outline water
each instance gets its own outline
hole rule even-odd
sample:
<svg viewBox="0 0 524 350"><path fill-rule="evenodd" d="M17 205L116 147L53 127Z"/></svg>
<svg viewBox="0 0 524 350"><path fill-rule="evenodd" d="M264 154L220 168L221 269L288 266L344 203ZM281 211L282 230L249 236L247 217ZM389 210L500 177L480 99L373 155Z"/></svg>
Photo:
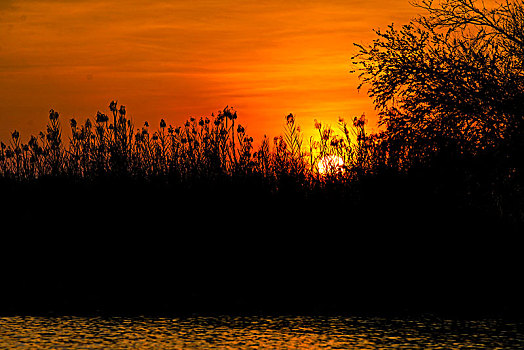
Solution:
<svg viewBox="0 0 524 350"><path fill-rule="evenodd" d="M520 349L524 348L523 324L498 320L464 321L432 319L399 319L348 317L224 317L147 318L54 317L10 317L0 318L0 347L14 349L217 349Z"/></svg>

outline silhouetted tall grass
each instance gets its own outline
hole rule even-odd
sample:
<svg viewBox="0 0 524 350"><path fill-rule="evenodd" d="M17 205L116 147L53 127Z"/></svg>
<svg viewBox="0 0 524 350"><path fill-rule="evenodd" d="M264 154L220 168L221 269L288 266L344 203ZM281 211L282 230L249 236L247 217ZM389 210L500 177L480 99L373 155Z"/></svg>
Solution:
<svg viewBox="0 0 524 350"><path fill-rule="evenodd" d="M211 117L191 118L179 126L168 125L163 118L156 128L146 123L138 129L126 115L125 105L118 107L114 100L109 106L110 115L98 112L94 120L88 119L81 123L74 119L68 121L71 136L65 141L63 134L64 123L60 120L58 112L50 110L47 129L25 143L17 131L13 132L7 144L1 142L0 159L0 177L22 181L51 176L67 177L74 179L93 179L99 177L129 177L141 179L162 178L180 181L192 179L209 179L219 176L238 176L255 175L277 181L285 176L306 185L327 178L347 178L371 169L369 145L366 139L363 119L357 119L350 127L341 119L338 124L344 136L337 136L331 128L315 123L319 133L318 141L311 137L307 148L303 141L303 135L292 114L285 117L284 134L274 138L273 142L266 138L260 141L258 145L238 121L236 112L227 107ZM344 167L330 166L324 174L319 174L318 162L327 155L338 155L344 160Z"/></svg>
<svg viewBox="0 0 524 350"><path fill-rule="evenodd" d="M375 203L385 206L405 208L405 214L399 214L397 209L383 207L382 213L392 211L389 220L394 220L397 216L430 218L433 214L419 212L426 204L428 211L445 212L449 215L473 211L477 216L507 219L514 224L522 223L522 209L518 198L507 191L507 184L500 184L501 192L494 191L495 185L483 186L481 181L500 181L478 167L485 163L480 157L465 159L460 163L452 159L436 159L433 164L420 167L416 161L411 166L399 166L390 155L388 141L381 133L367 134L365 116L355 117L350 123L340 118L335 129L315 120L316 135L305 141L300 127L291 113L283 119L283 133L272 140L266 137L257 143L239 122L236 111L228 107L209 117L191 118L181 125L171 126L163 118L155 128L147 123L137 128L127 115L126 108L112 100L109 106L109 115L97 111L96 117L82 122L72 119L64 123L57 112L51 109L46 130L24 142L18 132L14 130L8 143L2 142L0 150L0 177L4 184L40 183L44 179L56 179L60 181L89 183L103 181L145 183L160 183L186 191L205 191L227 185L225 196L230 196L234 191L241 192L248 187L260 195L311 201L335 202L348 213L354 208L369 212ZM501 207L500 202L509 203L516 200L514 207ZM63 130L66 126L70 129L69 138L65 139Z"/></svg>

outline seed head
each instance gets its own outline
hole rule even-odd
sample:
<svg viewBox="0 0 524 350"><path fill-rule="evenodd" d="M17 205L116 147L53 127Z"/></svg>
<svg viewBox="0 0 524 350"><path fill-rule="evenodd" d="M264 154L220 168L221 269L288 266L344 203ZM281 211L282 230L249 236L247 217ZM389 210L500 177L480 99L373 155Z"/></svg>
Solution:
<svg viewBox="0 0 524 350"><path fill-rule="evenodd" d="M109 106L109 108L111 111L112 112L116 112L117 110L117 101L112 101Z"/></svg>
<svg viewBox="0 0 524 350"><path fill-rule="evenodd" d="M286 117L286 121L288 125L290 124L294 124L295 120L295 119L292 113L291 113Z"/></svg>
<svg viewBox="0 0 524 350"><path fill-rule="evenodd" d="M50 120L54 120L58 119L59 115L59 113L54 111L52 108L49 113L49 118Z"/></svg>
<svg viewBox="0 0 524 350"><path fill-rule="evenodd" d="M98 111L97 113L96 122L99 123L103 123L108 121L109 120L108 116Z"/></svg>

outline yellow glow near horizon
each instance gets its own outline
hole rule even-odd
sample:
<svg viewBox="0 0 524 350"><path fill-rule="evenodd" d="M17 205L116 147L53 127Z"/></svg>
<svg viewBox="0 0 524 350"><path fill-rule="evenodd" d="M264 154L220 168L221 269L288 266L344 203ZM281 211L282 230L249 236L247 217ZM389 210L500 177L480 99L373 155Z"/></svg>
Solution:
<svg viewBox="0 0 524 350"><path fill-rule="evenodd" d="M335 174L344 170L344 161L341 156L333 155L325 155L318 163L318 167L319 173L323 175L330 174Z"/></svg>

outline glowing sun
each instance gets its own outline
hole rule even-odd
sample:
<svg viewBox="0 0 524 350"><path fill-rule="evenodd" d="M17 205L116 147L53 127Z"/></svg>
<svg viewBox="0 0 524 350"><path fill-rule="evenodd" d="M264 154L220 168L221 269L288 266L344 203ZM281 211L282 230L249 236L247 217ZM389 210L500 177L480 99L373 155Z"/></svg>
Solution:
<svg viewBox="0 0 524 350"><path fill-rule="evenodd" d="M318 163L318 169L320 174L330 174L341 171L343 170L344 162L342 158L342 157L335 155L325 155Z"/></svg>

